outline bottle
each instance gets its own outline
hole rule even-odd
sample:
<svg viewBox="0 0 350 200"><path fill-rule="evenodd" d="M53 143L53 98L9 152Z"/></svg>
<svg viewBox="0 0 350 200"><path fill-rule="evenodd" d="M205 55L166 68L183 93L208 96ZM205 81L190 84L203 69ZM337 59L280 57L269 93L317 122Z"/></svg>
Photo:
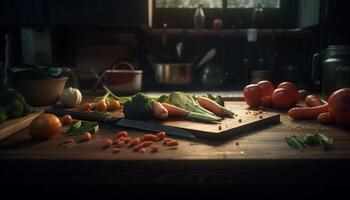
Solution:
<svg viewBox="0 0 350 200"><path fill-rule="evenodd" d="M197 29L203 29L204 27L205 17L203 9L203 4L199 4L196 10L194 17L194 28Z"/></svg>

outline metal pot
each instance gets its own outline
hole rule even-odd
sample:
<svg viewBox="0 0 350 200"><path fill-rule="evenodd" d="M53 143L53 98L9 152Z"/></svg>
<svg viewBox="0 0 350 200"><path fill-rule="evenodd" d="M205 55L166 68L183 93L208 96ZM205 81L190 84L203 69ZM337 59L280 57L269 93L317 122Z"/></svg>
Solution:
<svg viewBox="0 0 350 200"><path fill-rule="evenodd" d="M158 63L156 62L154 57L150 55L149 54L148 59L149 61L152 65L155 71L155 78L156 82L160 84L177 85L182 85L191 84L193 79L192 75L193 67L194 63Z"/></svg>

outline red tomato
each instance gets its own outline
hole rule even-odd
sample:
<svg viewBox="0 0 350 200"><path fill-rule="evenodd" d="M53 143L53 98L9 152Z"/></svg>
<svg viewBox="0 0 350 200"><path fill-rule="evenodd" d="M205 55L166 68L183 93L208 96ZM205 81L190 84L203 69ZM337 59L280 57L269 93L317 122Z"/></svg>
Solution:
<svg viewBox="0 0 350 200"><path fill-rule="evenodd" d="M275 88L275 87L271 82L267 80L263 80L263 81L258 82L258 84L260 88L262 95L262 97L269 96L271 96Z"/></svg>
<svg viewBox="0 0 350 200"><path fill-rule="evenodd" d="M243 91L244 95L244 98L247 104L252 107L257 107L261 105L261 92L260 88L258 84L250 84L245 87Z"/></svg>
<svg viewBox="0 0 350 200"><path fill-rule="evenodd" d="M350 126L350 88L344 88L336 91L332 93L328 100L328 105L329 111L337 124L341 126Z"/></svg>
<svg viewBox="0 0 350 200"><path fill-rule="evenodd" d="M261 102L264 107L271 107L272 105L272 96L266 96L261 98Z"/></svg>
<svg viewBox="0 0 350 200"><path fill-rule="evenodd" d="M292 92L293 95L291 96L294 100L296 104L297 103L299 98L298 87L297 89L296 85L290 82L283 82L279 84L277 88L284 88Z"/></svg>
<svg viewBox="0 0 350 200"><path fill-rule="evenodd" d="M296 95L291 91L287 89L283 88L279 88L275 90L272 95L272 102L274 107L278 109L288 109L295 105L296 101L295 103L294 95Z"/></svg>

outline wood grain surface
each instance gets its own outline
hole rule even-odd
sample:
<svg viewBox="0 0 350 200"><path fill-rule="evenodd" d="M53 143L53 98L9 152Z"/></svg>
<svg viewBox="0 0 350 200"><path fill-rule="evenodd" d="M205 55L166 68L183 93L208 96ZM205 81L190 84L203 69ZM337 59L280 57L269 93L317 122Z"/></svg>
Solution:
<svg viewBox="0 0 350 200"><path fill-rule="evenodd" d="M68 138L60 135L50 140L42 142L32 141L25 130L21 131L5 140L0 142L0 164L4 170L0 172L3 177L10 177L12 173L21 174L16 179L8 178L8 181L21 181L39 184L43 181L55 183L63 183L68 176L71 180L68 184L88 184L92 183L101 184L147 184L151 185L166 184L284 184L298 184L302 175L304 184L332 183L332 179L340 179L342 183L347 181L349 176L346 172L350 165L350 135L349 130L339 128L335 126L327 126L321 125L315 121L293 121L286 116L285 111L281 112L269 110L281 114L281 123L231 138L225 141L197 140L187 140L175 138L181 144L176 148L171 148L161 145L159 153L138 153L126 148L119 153L113 153L112 147L104 149L104 139L115 137L120 128L102 124L100 133L94 136L90 142L81 142L79 136L73 137L75 142L67 144L62 143ZM294 134L302 136L316 130L334 139L335 144L332 149L325 151L320 147L308 147L302 153L286 145L285 138ZM139 131L127 130L134 137L141 137L144 133ZM246 108L243 102L232 102L228 104L242 108ZM83 177L89 174L90 180ZM55 177L55 182L49 178ZM27 171L22 171L24 166ZM37 178L31 179L34 175Z"/></svg>

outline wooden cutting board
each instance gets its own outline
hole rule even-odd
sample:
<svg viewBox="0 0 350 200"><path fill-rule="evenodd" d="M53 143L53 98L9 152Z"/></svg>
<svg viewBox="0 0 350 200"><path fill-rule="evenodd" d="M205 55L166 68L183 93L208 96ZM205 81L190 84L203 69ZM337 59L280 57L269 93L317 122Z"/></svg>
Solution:
<svg viewBox="0 0 350 200"><path fill-rule="evenodd" d="M45 109L43 108L37 108L35 112L23 117L18 118L9 120L0 125L0 140L2 140L19 131L22 129L26 128L36 117L43 113Z"/></svg>
<svg viewBox="0 0 350 200"><path fill-rule="evenodd" d="M226 118L221 121L217 123L206 123L194 121L184 120L175 120L175 119L162 122L162 124L188 130L194 133L198 137L204 138L223 139L235 136L244 133L258 129L260 129L272 124L279 123L280 121L280 115L278 114L267 112L263 112L247 110L229 108L237 115L233 118Z"/></svg>

